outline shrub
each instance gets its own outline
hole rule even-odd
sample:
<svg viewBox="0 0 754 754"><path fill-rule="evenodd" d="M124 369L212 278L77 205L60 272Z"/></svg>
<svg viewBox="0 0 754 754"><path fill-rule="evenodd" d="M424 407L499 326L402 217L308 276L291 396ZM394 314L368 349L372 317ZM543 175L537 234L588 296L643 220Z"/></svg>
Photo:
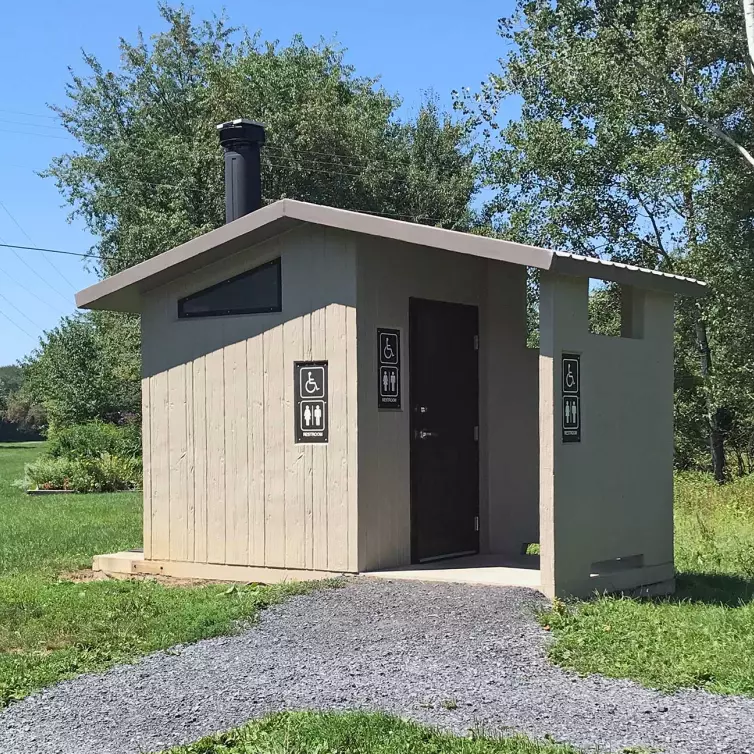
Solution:
<svg viewBox="0 0 754 754"><path fill-rule="evenodd" d="M142 473L140 458L118 456L103 452L98 458L77 459L73 458L43 456L33 463L26 465L24 485L27 489L68 490L79 492L107 492L136 489L142 485Z"/></svg>
<svg viewBox="0 0 754 754"><path fill-rule="evenodd" d="M52 430L49 434L47 454L55 458L65 458L75 460L95 460L106 454L124 458L141 456L141 439L140 426L136 423L117 425L96 421L91 423L73 425L63 428Z"/></svg>

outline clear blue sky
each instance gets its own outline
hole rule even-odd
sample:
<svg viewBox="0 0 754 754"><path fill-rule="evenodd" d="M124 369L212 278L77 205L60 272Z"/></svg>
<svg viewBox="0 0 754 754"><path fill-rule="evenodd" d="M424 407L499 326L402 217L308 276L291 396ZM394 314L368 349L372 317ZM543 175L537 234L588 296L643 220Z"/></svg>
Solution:
<svg viewBox="0 0 754 754"><path fill-rule="evenodd" d="M67 223L68 209L51 180L39 178L34 172L44 169L54 155L77 148L47 111L47 103L63 103L69 65L82 73L81 49L94 54L110 69L118 66L118 37L133 39L139 26L148 35L163 29L155 0L130 0L123 2L40 0L31 7L23 3L4 3L0 36L0 242L86 252L93 240L81 222ZM497 60L504 52L503 43L496 33L498 18L511 12L512 0L477 0L463 5L445 0L364 1L340 0L278 0L274 2L228 1L224 6L232 23L261 31L264 38L285 41L300 32L308 43L323 37L337 40L348 49L347 59L364 75L381 75L384 86L403 95L406 111L412 113L425 90L433 89L448 106L452 89L468 86L474 89L497 67ZM94 282L96 277L85 269L81 258L27 251L14 252L0 246L0 365L14 362L34 348L42 331L55 325L61 316L74 311L73 292ZM199 0L191 5L199 17L208 17L221 8L220 4Z"/></svg>

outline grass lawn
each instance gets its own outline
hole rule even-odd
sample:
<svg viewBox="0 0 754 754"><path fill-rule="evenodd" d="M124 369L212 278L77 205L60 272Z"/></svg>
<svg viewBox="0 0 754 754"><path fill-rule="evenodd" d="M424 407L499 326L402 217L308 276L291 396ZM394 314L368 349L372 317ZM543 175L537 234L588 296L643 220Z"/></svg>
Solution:
<svg viewBox="0 0 754 754"><path fill-rule="evenodd" d="M567 605L558 603L540 619L555 632L549 656L555 663L582 673L601 673L608 676L630 678L646 685L667 690L693 686L715 692L754 696L754 477L739 479L721 488L708 475L685 473L676 476L675 498L677 593L672 598L640 600L608 597Z"/></svg>
<svg viewBox="0 0 754 754"><path fill-rule="evenodd" d="M233 631L240 619L253 619L262 608L289 595L313 588L299 584L271 587L214 585L186 588L169 587L150 581L73 581L60 575L91 565L92 555L141 546L141 494L131 493L77 495L27 496L12 484L23 476L23 466L42 451L42 443L0 444L0 707L41 687L84 672L101 670L151 651Z"/></svg>
<svg viewBox="0 0 754 754"><path fill-rule="evenodd" d="M577 754L577 750L568 746L547 742L536 742L522 737L502 738L481 735L470 738L440 733L425 727L382 714L354 712L342 713L323 713L302 712L276 714L234 730L206 738L188 746L175 748L163 754L279 754Z"/></svg>

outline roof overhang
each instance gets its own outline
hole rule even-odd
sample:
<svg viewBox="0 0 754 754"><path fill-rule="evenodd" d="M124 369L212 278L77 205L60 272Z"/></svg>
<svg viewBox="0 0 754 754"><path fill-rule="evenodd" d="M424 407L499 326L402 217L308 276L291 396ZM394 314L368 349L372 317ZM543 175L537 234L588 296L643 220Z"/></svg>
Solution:
<svg viewBox="0 0 754 754"><path fill-rule="evenodd" d="M77 293L76 304L79 308L139 312L143 294L168 282L263 242L303 223L308 223L401 242L547 270L560 274L596 278L644 288L692 296L706 295L708 289L704 283L688 278L593 258L583 257L503 240L287 199L283 199L123 271Z"/></svg>

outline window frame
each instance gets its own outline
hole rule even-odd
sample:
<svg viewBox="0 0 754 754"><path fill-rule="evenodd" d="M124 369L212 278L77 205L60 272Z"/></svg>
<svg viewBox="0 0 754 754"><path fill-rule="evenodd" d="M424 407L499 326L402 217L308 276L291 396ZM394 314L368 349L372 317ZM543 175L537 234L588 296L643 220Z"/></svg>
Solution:
<svg viewBox="0 0 754 754"><path fill-rule="evenodd" d="M282 269L281 256L270 261L250 269L186 296L178 299L177 306L178 319L192 319L208 317L229 316L282 312ZM186 303L206 294L210 293L225 285L254 276L264 269L275 266L277 273L277 301L275 305L270 307L251 307L240 309L218 309L209 311L190 313L183 311Z"/></svg>

